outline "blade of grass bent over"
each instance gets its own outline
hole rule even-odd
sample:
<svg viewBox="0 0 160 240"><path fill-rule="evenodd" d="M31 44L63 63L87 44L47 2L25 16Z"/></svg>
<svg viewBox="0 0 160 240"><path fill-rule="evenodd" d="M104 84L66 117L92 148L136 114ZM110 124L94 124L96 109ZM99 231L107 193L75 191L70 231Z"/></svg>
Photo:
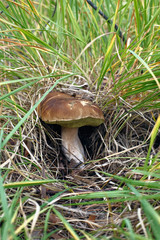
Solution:
<svg viewBox="0 0 160 240"><path fill-rule="evenodd" d="M160 91L160 84L158 80L153 72L145 61L138 55L133 51L131 50L127 50L130 52L143 64L152 76L154 79Z"/></svg>

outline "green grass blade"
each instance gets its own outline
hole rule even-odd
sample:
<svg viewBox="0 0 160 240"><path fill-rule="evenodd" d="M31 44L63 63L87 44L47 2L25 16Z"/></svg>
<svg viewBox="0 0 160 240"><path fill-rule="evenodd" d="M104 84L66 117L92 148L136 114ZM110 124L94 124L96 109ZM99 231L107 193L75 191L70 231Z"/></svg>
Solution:
<svg viewBox="0 0 160 240"><path fill-rule="evenodd" d="M57 211L53 206L52 208L54 212L60 220L61 220L65 227L69 232L75 240L80 240L80 238L72 227L68 222L59 211Z"/></svg>
<svg viewBox="0 0 160 240"><path fill-rule="evenodd" d="M3 184L3 187L6 188L12 188L23 187L32 186L41 185L49 183L57 182L54 178L53 180L51 179L48 179L44 180L36 180L28 181L14 182Z"/></svg>
<svg viewBox="0 0 160 240"><path fill-rule="evenodd" d="M152 148L153 145L157 135L158 131L160 127L160 115L159 115L157 120L152 131L151 136L150 143L149 147L148 152L145 163L144 164L144 169L146 172L148 165L149 159Z"/></svg>
<svg viewBox="0 0 160 240"><path fill-rule="evenodd" d="M156 240L159 240L160 232L160 216L155 210L152 206L147 200L143 199L142 195L132 186L130 184L129 186L134 193L138 196L142 205L144 211L148 219L150 225L152 229L154 236Z"/></svg>
<svg viewBox="0 0 160 240"><path fill-rule="evenodd" d="M4 223L2 223L1 230L1 239L8 239L9 234L11 234L14 238L15 240L17 239L14 233L13 223L12 225L11 220L11 215L8 206L6 194L3 186L3 181L1 176L0 174L0 200L1 204L4 214L3 219L4 217ZM0 173L1 174L1 171Z"/></svg>
<svg viewBox="0 0 160 240"><path fill-rule="evenodd" d="M130 239L128 237L128 240L137 240L136 239L134 235L134 231L133 228L129 219L124 219L124 222L129 231L130 237Z"/></svg>

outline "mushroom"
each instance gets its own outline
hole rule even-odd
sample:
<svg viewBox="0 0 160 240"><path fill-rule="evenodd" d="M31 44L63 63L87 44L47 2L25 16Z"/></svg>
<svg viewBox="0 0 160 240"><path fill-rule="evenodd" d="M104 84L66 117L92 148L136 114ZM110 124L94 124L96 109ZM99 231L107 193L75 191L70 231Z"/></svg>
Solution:
<svg viewBox="0 0 160 240"><path fill-rule="evenodd" d="M83 165L85 156L83 147L81 142L78 136L78 128L86 125L91 126L98 126L104 122L104 117L103 113L99 107L95 104L90 101L82 99L60 92L51 91L46 97L38 106L38 115L44 123L53 124L57 124L61 126L62 150L68 161L74 163L75 167L79 166L81 163L81 168Z"/></svg>

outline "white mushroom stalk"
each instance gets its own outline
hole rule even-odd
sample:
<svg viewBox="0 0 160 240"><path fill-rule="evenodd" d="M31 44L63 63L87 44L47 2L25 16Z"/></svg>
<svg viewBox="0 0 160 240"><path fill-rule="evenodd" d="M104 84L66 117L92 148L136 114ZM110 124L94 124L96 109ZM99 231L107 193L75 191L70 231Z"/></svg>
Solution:
<svg viewBox="0 0 160 240"><path fill-rule="evenodd" d="M73 167L77 167L79 166L80 168L84 167L84 165L80 163L84 163L84 150L78 135L78 128L72 128L62 127L61 130L62 146L62 150L65 156L69 162L74 163Z"/></svg>

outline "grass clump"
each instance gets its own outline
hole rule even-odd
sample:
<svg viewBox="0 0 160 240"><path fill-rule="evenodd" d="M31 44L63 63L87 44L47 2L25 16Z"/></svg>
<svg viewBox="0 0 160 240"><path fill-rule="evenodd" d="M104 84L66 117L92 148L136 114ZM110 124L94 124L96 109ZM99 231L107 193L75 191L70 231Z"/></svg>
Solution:
<svg viewBox="0 0 160 240"><path fill-rule="evenodd" d="M1 76L0 87L0 124L1 128L0 137L0 180L1 184L0 193L0 229L1 239L139 239L159 239L160 234L159 230L160 218L159 212L160 190L159 181L160 177L159 166L159 127L160 123L159 114L160 67L159 58L160 41L159 37L160 15L160 4L158 0L145 1L92 1L97 7L97 11L92 8L88 1L50 1L46 0L36 1L17 1L2 0L0 4L0 72ZM103 110L106 122L97 128L85 127L80 129L79 134L86 153L85 170L72 169L66 161L61 151L61 139L59 126L52 127L40 122L36 109L38 105L50 91L55 89L88 99L98 104ZM108 18L108 22L97 12L102 9ZM115 23L119 27L116 32ZM124 38L119 34L120 30L123 34Z"/></svg>

